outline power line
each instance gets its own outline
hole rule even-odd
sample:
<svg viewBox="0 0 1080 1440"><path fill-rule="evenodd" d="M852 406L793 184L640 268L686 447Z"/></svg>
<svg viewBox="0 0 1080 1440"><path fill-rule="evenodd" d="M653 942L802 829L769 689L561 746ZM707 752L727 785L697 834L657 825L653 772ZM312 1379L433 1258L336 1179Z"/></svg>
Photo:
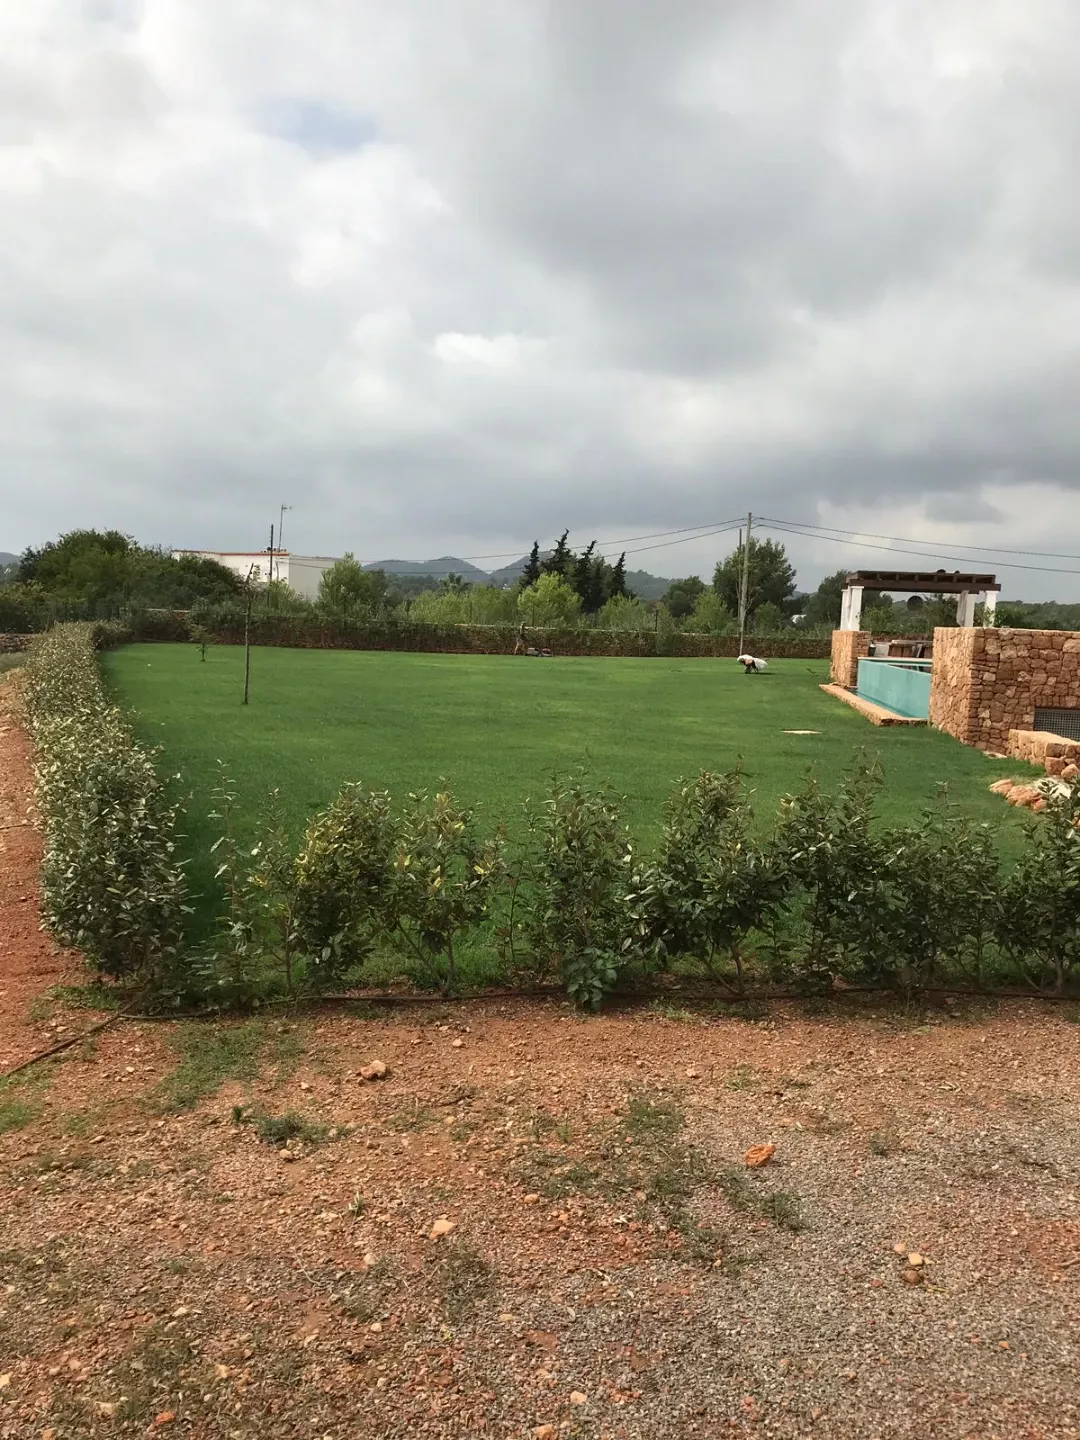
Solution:
<svg viewBox="0 0 1080 1440"><path fill-rule="evenodd" d="M966 558L957 554L918 549L899 549L895 546L879 544L859 539L847 539L831 535L815 534L806 529L787 522L760 520L761 528L788 534L864 549L874 549L896 554L946 560L954 564L958 562L966 563ZM1017 562L998 559L994 562L996 567L1057 574L1080 575L1080 570L1029 565Z"/></svg>
<svg viewBox="0 0 1080 1440"><path fill-rule="evenodd" d="M741 522L737 519L720 522L709 522L705 524L611 540L597 541L597 545L602 545L605 549L641 540L658 539L673 535L685 535L688 539L707 538L707 535L692 535L691 531L714 533L721 533L725 530L736 526ZM520 551L513 551L494 554L461 556L455 558L470 561L496 559L519 558ZM678 541L670 543L683 543Z"/></svg>
<svg viewBox="0 0 1080 1440"><path fill-rule="evenodd" d="M604 553L604 558L608 559L612 555L620 553L631 554L649 552L674 545L682 544L692 540L709 538L718 534L729 533L738 528L740 522L736 520L724 524L715 529L709 530L704 533L684 537L680 539L663 542L659 544L640 547L636 549L621 551L612 550L608 553ZM622 542L608 542L616 545Z"/></svg>
<svg viewBox="0 0 1080 1440"><path fill-rule="evenodd" d="M835 527L820 526L804 522L782 520L770 521L767 517L763 517L760 523L765 524L773 523L810 531L824 531L839 535L861 537L865 535L872 539L884 540L919 546L923 543L921 539L909 537L897 537ZM1061 558L1080 560L1080 554L1063 553L989 546L968 545L958 542L944 542L954 544L955 548L961 550L970 550L991 554L1022 555L1040 558Z"/></svg>

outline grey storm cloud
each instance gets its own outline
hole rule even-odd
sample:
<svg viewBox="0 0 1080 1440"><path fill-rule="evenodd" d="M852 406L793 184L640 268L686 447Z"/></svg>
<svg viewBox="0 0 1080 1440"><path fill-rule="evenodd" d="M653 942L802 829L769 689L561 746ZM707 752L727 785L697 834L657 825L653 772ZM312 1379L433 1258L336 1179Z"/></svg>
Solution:
<svg viewBox="0 0 1080 1440"><path fill-rule="evenodd" d="M232 548L261 542L280 501L292 502L290 543L327 554L511 554L570 525L578 538L617 537L719 520L744 510L873 533L926 536L927 546L998 545L1080 551L1080 197L1073 182L1080 143L1080 10L1067 0L668 0L313 1L274 10L191 0L41 0L0 14L0 486L0 549L16 549L78 524L114 525L149 540ZM638 563L673 575L710 565L719 539L638 554ZM787 537L805 578L860 559L857 548ZM1019 573L1009 588L1032 596L1077 593L1079 577Z"/></svg>

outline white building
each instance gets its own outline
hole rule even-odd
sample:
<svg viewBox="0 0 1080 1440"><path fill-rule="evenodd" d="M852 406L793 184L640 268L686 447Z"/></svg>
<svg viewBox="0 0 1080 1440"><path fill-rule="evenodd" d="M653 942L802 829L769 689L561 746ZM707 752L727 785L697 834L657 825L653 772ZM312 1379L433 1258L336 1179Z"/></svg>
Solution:
<svg viewBox="0 0 1080 1440"><path fill-rule="evenodd" d="M173 559L191 556L214 560L244 578L250 577L255 583L263 584L272 579L284 582L300 595L310 599L316 599L322 574L334 564L337 557L307 556L295 555L285 550L264 550L252 552L220 552L205 550L172 550Z"/></svg>

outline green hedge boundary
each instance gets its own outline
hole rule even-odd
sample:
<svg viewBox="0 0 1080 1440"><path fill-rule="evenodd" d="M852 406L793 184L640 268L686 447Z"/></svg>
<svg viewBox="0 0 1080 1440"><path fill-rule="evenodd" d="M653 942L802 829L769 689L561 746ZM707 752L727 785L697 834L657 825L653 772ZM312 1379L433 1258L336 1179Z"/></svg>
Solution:
<svg viewBox="0 0 1080 1440"><path fill-rule="evenodd" d="M639 858L612 791L556 779L546 799L530 807L524 835L511 843L504 828L477 836L473 816L446 794L411 796L398 808L389 797L348 784L310 823L298 849L271 803L262 840L249 850L229 830L235 797L224 774L214 795L224 833L214 846L225 895L218 936L208 950L185 949L186 886L176 847L177 808L155 768L156 752L143 748L104 691L95 651L133 638L129 626L64 624L32 642L22 685L45 837L42 883L44 922L59 942L81 948L92 968L182 1004L253 1005L277 997L393 985L405 976L420 988L474 988L458 964L472 946L487 984L507 984L523 993L559 982L579 1004L595 1006L616 989L653 984L659 975L710 980L740 998L777 989L822 994L847 986L913 993L952 986L992 994L1075 995L1080 978L1080 786L1047 801L1014 868L1003 869L991 827L972 825L943 802L913 826L881 827L872 815L880 771L858 759L836 795L824 795L813 782L784 801L768 834L754 825L741 776L704 773L677 786L666 808L663 837L655 858Z"/></svg>
<svg viewBox="0 0 1080 1440"><path fill-rule="evenodd" d="M185 905L184 871L176 856L176 809L155 769L155 754L138 744L121 712L107 700L96 661L95 650L124 642L126 628L106 623L73 623L58 626L30 643L22 684L22 700L28 729L34 743L36 796L43 823L45 843L42 867L42 910L47 929L62 944L80 949L93 969L115 978L158 979L180 953Z"/></svg>

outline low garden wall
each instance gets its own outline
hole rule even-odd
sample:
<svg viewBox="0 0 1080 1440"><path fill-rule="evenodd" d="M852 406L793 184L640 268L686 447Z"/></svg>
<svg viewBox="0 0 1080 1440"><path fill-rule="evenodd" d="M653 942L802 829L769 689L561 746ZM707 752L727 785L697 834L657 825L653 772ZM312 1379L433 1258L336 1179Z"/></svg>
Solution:
<svg viewBox="0 0 1080 1440"><path fill-rule="evenodd" d="M1080 763L1080 741L1074 741L1050 732L1012 729L1008 737L1008 755L1041 766L1051 775L1070 781L1076 777Z"/></svg>
<svg viewBox="0 0 1080 1440"><path fill-rule="evenodd" d="M27 647L32 636L24 634L0 634L0 654L12 654L24 651Z"/></svg>

